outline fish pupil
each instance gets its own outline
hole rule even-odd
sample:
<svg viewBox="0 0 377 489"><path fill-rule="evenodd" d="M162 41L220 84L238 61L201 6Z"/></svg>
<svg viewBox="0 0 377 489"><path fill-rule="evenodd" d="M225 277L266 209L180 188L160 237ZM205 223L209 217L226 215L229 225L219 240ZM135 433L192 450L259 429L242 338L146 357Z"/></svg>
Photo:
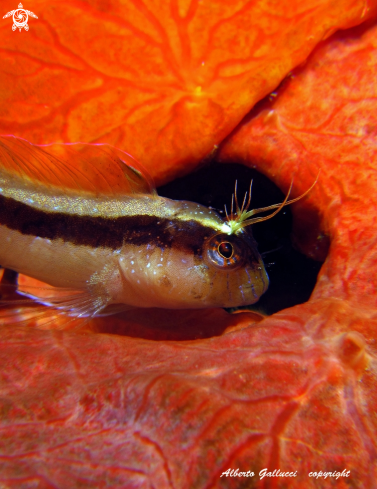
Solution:
<svg viewBox="0 0 377 489"><path fill-rule="evenodd" d="M223 242L219 244L218 249L218 253L224 258L228 259L232 257L233 253L233 247L231 243L227 242Z"/></svg>

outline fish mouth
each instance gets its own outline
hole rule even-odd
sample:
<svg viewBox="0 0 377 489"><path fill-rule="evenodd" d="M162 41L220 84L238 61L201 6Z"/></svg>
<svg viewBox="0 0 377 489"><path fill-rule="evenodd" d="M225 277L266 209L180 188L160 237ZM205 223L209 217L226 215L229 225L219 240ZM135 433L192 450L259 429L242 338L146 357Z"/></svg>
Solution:
<svg viewBox="0 0 377 489"><path fill-rule="evenodd" d="M248 304L253 304L258 301L263 294L267 291L269 284L269 278L265 269L263 262L259 262L258 267L246 267L245 271L247 278L247 282L241 285L243 291L248 293L250 289L254 298L254 301Z"/></svg>
<svg viewBox="0 0 377 489"><path fill-rule="evenodd" d="M263 290L261 294L262 295L268 290L269 284L269 277L267 272L263 264L262 263L262 267L261 280L263 284Z"/></svg>

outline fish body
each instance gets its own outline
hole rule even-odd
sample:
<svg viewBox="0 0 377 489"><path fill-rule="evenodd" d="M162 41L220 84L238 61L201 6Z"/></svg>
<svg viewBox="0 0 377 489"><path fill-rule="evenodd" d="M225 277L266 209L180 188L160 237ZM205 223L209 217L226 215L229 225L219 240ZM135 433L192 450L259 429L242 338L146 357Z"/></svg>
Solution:
<svg viewBox="0 0 377 489"><path fill-rule="evenodd" d="M74 314L89 316L105 313L115 305L124 305L130 307L155 307L176 309L243 306L256 302L268 287L268 278L251 231L244 229L232 234L229 226L216 212L196 203L170 200L157 195L147 174L127 155L106 145L59 145L40 147L14 137L1 137L0 142L0 265L29 276L55 287L73 291L62 307Z"/></svg>

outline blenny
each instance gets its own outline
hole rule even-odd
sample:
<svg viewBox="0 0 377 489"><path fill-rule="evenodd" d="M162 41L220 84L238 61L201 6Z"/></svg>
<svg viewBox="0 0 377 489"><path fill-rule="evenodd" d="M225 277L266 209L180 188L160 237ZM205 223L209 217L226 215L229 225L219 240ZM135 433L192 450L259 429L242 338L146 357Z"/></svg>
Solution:
<svg viewBox="0 0 377 489"><path fill-rule="evenodd" d="M270 218L284 206L297 200L288 201L288 194L283 203L266 208L248 211L250 199L239 208L235 191L235 208L224 220L213 210L192 202L176 201L158 196L148 173L128 154L105 144L57 144L46 146L38 146L12 136L2 136L0 140L0 266L29 276L66 292L61 296L49 299L48 304L77 317L111 313L123 307L162 308L180 309L218 307L237 307L255 303L268 288L268 277L249 225ZM268 217L250 218L255 214L273 208L277 210Z"/></svg>

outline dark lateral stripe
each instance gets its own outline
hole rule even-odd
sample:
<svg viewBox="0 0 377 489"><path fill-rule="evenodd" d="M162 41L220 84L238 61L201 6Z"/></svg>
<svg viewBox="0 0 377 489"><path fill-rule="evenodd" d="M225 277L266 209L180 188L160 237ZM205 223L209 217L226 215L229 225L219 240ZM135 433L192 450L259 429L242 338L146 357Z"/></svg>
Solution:
<svg viewBox="0 0 377 489"><path fill-rule="evenodd" d="M192 252L196 255L201 254L204 240L216 232L212 229L201 225L196 221L181 221L177 219L165 219L147 215L127 216L112 218L70 215L64 213L46 212L12 199L0 195L0 223L10 229L18 231L24 235L29 235L52 240L60 239L78 245L85 245L93 248L104 247L114 249L120 248L124 242L138 246L152 244L162 247L173 247Z"/></svg>

